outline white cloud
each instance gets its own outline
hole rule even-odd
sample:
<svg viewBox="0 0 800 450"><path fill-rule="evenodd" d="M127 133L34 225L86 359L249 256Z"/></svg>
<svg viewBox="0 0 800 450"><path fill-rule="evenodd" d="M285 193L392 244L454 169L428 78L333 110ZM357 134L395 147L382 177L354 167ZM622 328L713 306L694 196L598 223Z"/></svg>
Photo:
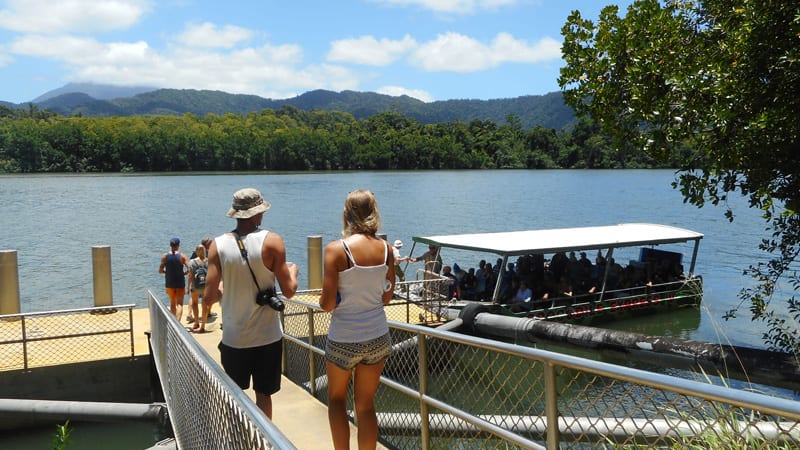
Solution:
<svg viewBox="0 0 800 450"><path fill-rule="evenodd" d="M54 36L34 35L26 35L10 43L9 48L12 53L31 56L61 60L75 64L91 63L108 51L106 47L93 39L76 37L67 35Z"/></svg>
<svg viewBox="0 0 800 450"><path fill-rule="evenodd" d="M251 47L229 51L173 45L162 51L151 47L144 41L103 43L91 39L62 36L28 35L13 42L9 47L10 53L53 59L64 64L69 72L66 78L72 81L107 83L122 85L145 85L163 87L219 90L231 93L253 94L273 98L285 98L313 89L323 88L335 90L358 89L360 78L356 73L344 67L332 64L302 65L303 51L298 45L290 45Z"/></svg>
<svg viewBox="0 0 800 450"><path fill-rule="evenodd" d="M561 49L561 42L551 38L546 37L531 45L524 41L516 39L508 33L499 33L492 43L492 50L501 61L528 63L556 60L562 58Z"/></svg>
<svg viewBox="0 0 800 450"><path fill-rule="evenodd" d="M551 38L545 38L532 45L523 40L519 40L506 33L499 33L489 45L482 43L468 36L453 32L440 35L434 40L423 44L416 49L410 57L412 64L431 72L457 72L462 73L475 72L492 68L506 62L531 63L554 60L561 58L560 44Z"/></svg>
<svg viewBox="0 0 800 450"><path fill-rule="evenodd" d="M488 10L495 10L507 6L518 4L521 0L372 0L373 2L401 6L417 6L440 13L461 14L471 14L479 11Z"/></svg>
<svg viewBox="0 0 800 450"><path fill-rule="evenodd" d="M327 56L328 61L352 63L376 66L384 66L393 62L404 54L417 46L416 42L410 35L405 35L402 40L398 40L382 39L378 40L372 36L363 36L358 38L338 40L331 43L331 48Z"/></svg>
<svg viewBox="0 0 800 450"><path fill-rule="evenodd" d="M10 0L5 2L6 8L0 10L0 28L20 32L48 34L60 34L66 32L76 32L83 33L124 29L128 28L139 21L151 8L152 0L108 0L104 1L92 0Z"/></svg>
<svg viewBox="0 0 800 450"><path fill-rule="evenodd" d="M435 100L433 96L425 90L413 89L408 89L403 87L397 86L385 86L380 88L375 92L379 93L392 96L397 96L406 95L410 97L415 98L424 102L431 102Z"/></svg>
<svg viewBox="0 0 800 450"><path fill-rule="evenodd" d="M222 48L229 49L234 47L239 43L247 40L251 38L253 34L250 30L235 26L229 25L219 28L214 24L210 22L206 22L201 24L187 26L183 33L177 36L177 41L185 45L192 47L217 48Z"/></svg>

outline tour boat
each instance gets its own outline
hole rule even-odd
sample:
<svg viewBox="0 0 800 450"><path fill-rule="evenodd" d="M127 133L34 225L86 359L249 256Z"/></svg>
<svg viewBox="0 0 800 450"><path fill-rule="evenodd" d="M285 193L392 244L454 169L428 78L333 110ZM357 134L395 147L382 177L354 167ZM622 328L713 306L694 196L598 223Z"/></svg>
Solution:
<svg viewBox="0 0 800 450"><path fill-rule="evenodd" d="M417 277L456 285L452 295L444 288L425 288L417 292L428 308L438 308L441 316L452 318L458 317L465 304L480 303L491 313L572 323L586 324L684 307L697 307L702 300L702 277L694 274L699 244L704 234L672 226L644 223L626 223L605 226L413 237L414 246L420 244L434 248L447 264L457 268L456 275L448 280L428 269L419 271ZM497 260L488 260L493 266L500 265L497 282L483 300L470 298L462 283L470 266L478 262L457 261L459 252L475 255L496 255ZM515 292L503 280L509 263L514 263L512 270L525 272L524 278L530 282L533 294L528 301L514 301ZM592 252L594 260L586 263L587 256L578 260L577 255ZM684 253L692 254L686 271L684 265ZM563 269L564 256L568 261ZM537 271L532 276L529 270ZM582 266L577 268L575 260Z"/></svg>

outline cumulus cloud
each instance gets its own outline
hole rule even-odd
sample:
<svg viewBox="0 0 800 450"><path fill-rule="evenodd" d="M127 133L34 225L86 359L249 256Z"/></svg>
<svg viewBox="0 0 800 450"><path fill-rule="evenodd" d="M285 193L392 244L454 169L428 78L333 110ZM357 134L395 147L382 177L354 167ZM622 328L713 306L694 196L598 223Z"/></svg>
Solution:
<svg viewBox="0 0 800 450"><path fill-rule="evenodd" d="M390 64L413 48L417 45L416 41L409 35L405 35L402 40L378 39L372 36L364 36L357 38L338 40L331 43L331 48L327 56L328 61L361 64L365 65L382 66Z"/></svg>
<svg viewBox="0 0 800 450"><path fill-rule="evenodd" d="M551 38L545 38L534 44L530 44L523 40L516 39L508 33L501 33L488 45L462 34L450 32L440 35L434 40L420 45L409 58L413 64L427 71L434 72L458 72L462 73L473 72L489 69L507 62L532 63L559 59L561 56L560 43Z"/></svg>
<svg viewBox="0 0 800 450"><path fill-rule="evenodd" d="M102 43L92 39L64 35L58 36L26 35L13 42L9 47L11 53L59 60L72 71L68 77L74 80L125 85L146 85L164 87L220 90L224 92L254 94L272 98L283 98L321 87L338 90L358 89L359 75L347 68L332 64L302 65L303 55L301 47L291 44L274 46L270 44L227 51L197 47L173 45L164 50L153 48L143 41Z"/></svg>
<svg viewBox="0 0 800 450"><path fill-rule="evenodd" d="M128 28L139 21L150 9L152 4L152 0L109 0L105 1L89 0L7 0L5 8L0 9L0 28L19 32L49 34L59 34L67 32L77 32L84 33L100 31L108 31Z"/></svg>
<svg viewBox="0 0 800 450"><path fill-rule="evenodd" d="M416 6L436 12L440 13L457 14L472 14L479 11L488 10L495 10L504 7L520 3L520 0L372 0L373 2L404 7L409 6Z"/></svg>
<svg viewBox="0 0 800 450"><path fill-rule="evenodd" d="M431 94L424 90L414 89L410 89L398 86L384 86L376 90L377 93L393 96L399 96L406 95L410 97L415 98L424 102L431 102L435 100Z"/></svg>
<svg viewBox="0 0 800 450"><path fill-rule="evenodd" d="M239 43L252 38L253 32L247 29L230 25L219 27L209 21L201 24L188 26L176 39L179 43L193 47L216 48L224 48L229 49L234 47Z"/></svg>

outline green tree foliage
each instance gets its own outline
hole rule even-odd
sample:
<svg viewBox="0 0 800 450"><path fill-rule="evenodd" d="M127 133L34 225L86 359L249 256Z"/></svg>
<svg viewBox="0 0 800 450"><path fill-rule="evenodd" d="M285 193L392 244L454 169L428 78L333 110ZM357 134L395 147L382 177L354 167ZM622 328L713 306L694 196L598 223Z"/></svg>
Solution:
<svg viewBox="0 0 800 450"><path fill-rule="evenodd" d="M459 121L424 124L399 112L383 112L358 121L348 113L301 109L285 104L278 110L265 109L259 113L196 116L190 112L183 115L88 117L65 117L32 108L28 111L5 111L8 115L0 118L0 173L55 172L116 172L285 170L353 170L518 169L656 167L662 165L635 152L618 150L597 124L588 120L579 121L570 132L539 127L526 131L515 114L507 114L504 123L475 119L468 123Z"/></svg>
<svg viewBox="0 0 800 450"><path fill-rule="evenodd" d="M764 338L770 348L800 353L800 304L794 295L800 287L796 264L800 246L800 150L800 2L752 0L637 0L629 6L623 18L615 6L604 7L596 23L573 11L563 28L565 65L558 80L566 100L580 116L589 116L620 143L630 143L656 161L679 163L680 170L674 184L691 204L701 207L707 202L724 205L730 194L747 195L751 207L762 209L768 236L759 247L773 255L770 261L753 265L744 272L756 279L756 286L741 291L742 304L749 302L753 320L765 320L770 326ZM729 208L725 215L733 221L733 213ZM728 312L727 317L735 316L738 308ZM787 301L772 301L787 294Z"/></svg>

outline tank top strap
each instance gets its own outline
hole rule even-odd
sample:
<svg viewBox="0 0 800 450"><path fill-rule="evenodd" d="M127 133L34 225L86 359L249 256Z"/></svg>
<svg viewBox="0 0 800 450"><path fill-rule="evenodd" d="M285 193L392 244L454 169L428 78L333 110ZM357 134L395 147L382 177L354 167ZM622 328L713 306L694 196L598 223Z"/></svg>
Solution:
<svg viewBox="0 0 800 450"><path fill-rule="evenodd" d="M345 252L348 258L349 263L348 267L352 266L356 266L356 263L354 259L348 246L344 240L345 239L340 240L343 246Z"/></svg>
<svg viewBox="0 0 800 450"><path fill-rule="evenodd" d="M388 242L385 242L384 251L385 249L384 265L387 265L388 263L388 246L389 246Z"/></svg>

